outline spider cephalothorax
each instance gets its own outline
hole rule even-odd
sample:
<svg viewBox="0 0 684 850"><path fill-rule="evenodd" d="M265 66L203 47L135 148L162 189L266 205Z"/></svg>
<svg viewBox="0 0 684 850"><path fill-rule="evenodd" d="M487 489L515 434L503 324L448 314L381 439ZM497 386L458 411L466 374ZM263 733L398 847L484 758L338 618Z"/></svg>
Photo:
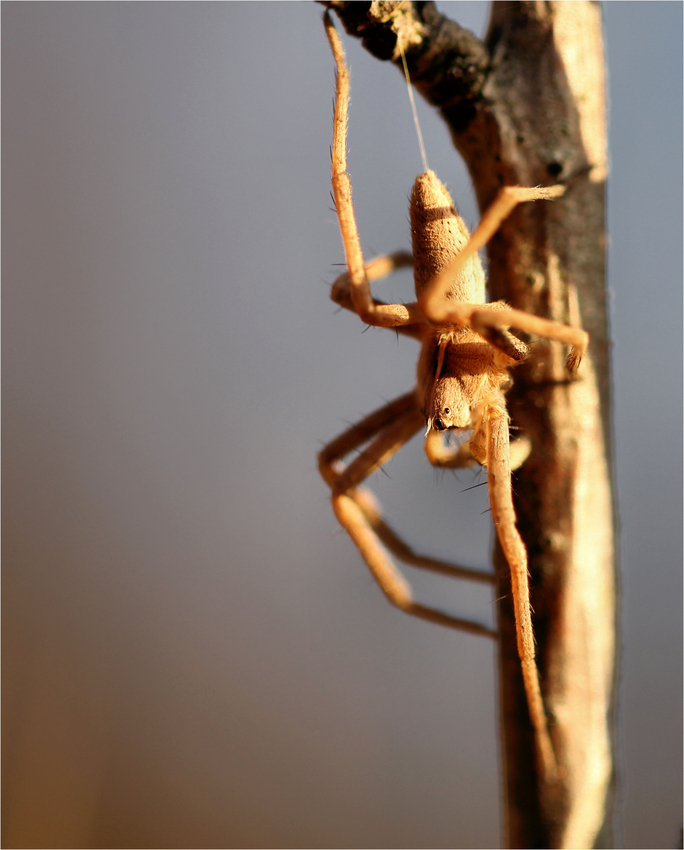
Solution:
<svg viewBox="0 0 684 850"><path fill-rule="evenodd" d="M438 431L473 428L482 408L509 378L506 367L511 361L469 329L462 328L447 334L426 334L419 359L417 388L419 408L425 417L428 431L432 429Z"/></svg>

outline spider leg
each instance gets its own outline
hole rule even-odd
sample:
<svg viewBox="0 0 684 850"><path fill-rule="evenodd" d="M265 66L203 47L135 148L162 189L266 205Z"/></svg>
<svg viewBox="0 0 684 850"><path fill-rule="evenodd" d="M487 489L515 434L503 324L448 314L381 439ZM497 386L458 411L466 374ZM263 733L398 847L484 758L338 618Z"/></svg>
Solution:
<svg viewBox="0 0 684 850"><path fill-rule="evenodd" d="M492 573L474 570L418 554L389 526L382 516L379 504L371 492L364 488L359 488L354 491L356 502L363 511L368 522L382 542L398 559L414 567L455 578L461 578L486 584L494 585L494 577Z"/></svg>
<svg viewBox="0 0 684 850"><path fill-rule="evenodd" d="M520 330L563 343L571 347L567 362L568 369L572 372L576 371L587 349L589 337L587 333L580 328L567 325L555 321L542 318L524 311L506 307L493 311L483 307L478 307L471 312L469 324L472 328L486 338L490 329L497 330L501 328L514 327Z"/></svg>
<svg viewBox="0 0 684 850"><path fill-rule="evenodd" d="M520 468L530 455L532 446L529 437L523 436L510 441L510 448L509 452L510 458L510 470L514 471Z"/></svg>
<svg viewBox="0 0 684 850"><path fill-rule="evenodd" d="M335 514L339 522L353 540L378 584L388 600L399 609L406 613L431 622L482 636L495 637L497 633L486 626L453 616L434 608L418 603L413 599L410 587L398 571L380 543L376 532L369 523L364 512L351 493L332 496L332 501Z"/></svg>
<svg viewBox="0 0 684 850"><path fill-rule="evenodd" d="M318 458L321 475L329 486L339 488L339 480L342 473L346 468L339 463L340 459L369 441L390 424L398 419L415 410L415 393L412 391L397 398L375 411L369 414L357 423L353 425L324 447L319 454ZM356 484L363 478L368 476L373 470L369 468L366 473L357 478Z"/></svg>
<svg viewBox="0 0 684 850"><path fill-rule="evenodd" d="M431 429L425 437L425 453L430 463L437 468L468 468L481 463L473 454L472 440L452 448L446 446L441 433ZM510 463L512 472L517 469L529 458L531 450L531 443L529 438L523 436L510 441Z"/></svg>
<svg viewBox="0 0 684 850"><path fill-rule="evenodd" d="M375 258L365 265L365 270L368 281L371 282L386 276L398 269L413 266L413 255L406 251L397 251L397 252ZM330 295L331 299L339 306L352 312L356 313L351 294L349 272L344 272L334 281ZM420 328L422 323L398 325L392 329L399 333L420 340L421 336ZM373 298L374 306L385 306L386 302Z"/></svg>
<svg viewBox="0 0 684 850"><path fill-rule="evenodd" d="M430 429L426 435L424 446L425 453L430 464L438 468L465 468L475 466L478 462L473 456L468 443L464 443L455 447L448 447L445 443L441 432Z"/></svg>
<svg viewBox="0 0 684 850"><path fill-rule="evenodd" d="M451 281L456 277L470 257L482 248L496 232L502 222L519 203L533 200L552 199L561 196L565 191L565 186L557 185L552 187L541 187L533 188L505 186L500 189L494 201L486 211L464 249L433 278L422 291L419 304L425 314L433 321L449 321L441 315L445 307L444 300Z"/></svg>
<svg viewBox="0 0 684 850"><path fill-rule="evenodd" d="M498 537L510 569L517 638L517 646L522 668L525 689L541 767L547 777L552 780L556 775L556 761L549 731L535 658L535 645L530 606L527 555L525 547L516 526L516 518L512 499L509 445L509 424L507 415L503 407L493 406L487 409L483 425L487 433L487 465L491 509Z"/></svg>
<svg viewBox="0 0 684 850"><path fill-rule="evenodd" d="M428 320L437 324L453 323L469 326L502 351L517 360L524 359L515 355L515 347L510 353L507 349L512 340L502 332L502 328L513 327L570 345L571 349L568 359L568 367L572 372L577 369L588 344L588 334L581 329L539 317L508 307L459 303L447 300L446 295L450 285L469 259L489 241L502 222L519 203L534 200L552 199L561 196L566 189L562 186L531 188L506 186L502 188L473 233L464 249L431 280L422 291L418 301L419 306Z"/></svg>
<svg viewBox="0 0 684 850"><path fill-rule="evenodd" d="M430 314L430 320L470 327L507 355L512 356L507 349L507 344L500 335L501 330L511 327L571 346L567 361L568 369L572 372L576 371L587 349L589 337L584 330L496 303L485 305L449 302L445 300L439 307L435 314ZM524 356L513 358L521 361Z"/></svg>
<svg viewBox="0 0 684 850"><path fill-rule="evenodd" d="M417 323L423 320L423 315L415 303L405 305L376 303L372 298L367 274L365 270L358 232L353 208L351 182L346 170L346 144L349 92L349 74L342 45L327 10L323 17L325 28L337 67L336 93L332 153L332 186L348 269L349 289L354 310L367 324L386 327L393 327Z"/></svg>
<svg viewBox="0 0 684 850"><path fill-rule="evenodd" d="M436 559L419 555L391 529L382 516L379 504L371 492L357 486L378 469L410 439L423 424L422 416L415 410L415 399L413 391L397 399L371 414L349 429L323 449L319 456L319 463L322 475L333 491L350 494L353 490L353 497L366 516L367 521L390 551L401 560L414 566L455 577L459 577L486 583L494 583L491 574L459 566ZM373 441L354 461L345 467L339 462L340 458L374 437Z"/></svg>
<svg viewBox="0 0 684 850"><path fill-rule="evenodd" d="M505 325L486 325L481 322L475 325L471 316L471 325L476 332L499 351L506 355L514 363L519 363L526 359L529 352L529 346L511 333ZM490 303L486 305L488 310L502 312L510 309L504 301Z"/></svg>
<svg viewBox="0 0 684 850"><path fill-rule="evenodd" d="M409 585L396 567L387 550L401 560L414 566L455 577L465 578L491 584L493 576L416 554L390 527L383 519L377 502L369 492L358 485L402 447L424 424L416 405L414 392L396 399L363 419L326 446L319 455L319 466L322 475L331 488L333 509L339 522L352 539L384 594L392 604L404 612L425 620L480 635L495 637L496 633L490 628L446 613L414 601ZM339 459L370 440L370 445L352 462L345 467Z"/></svg>

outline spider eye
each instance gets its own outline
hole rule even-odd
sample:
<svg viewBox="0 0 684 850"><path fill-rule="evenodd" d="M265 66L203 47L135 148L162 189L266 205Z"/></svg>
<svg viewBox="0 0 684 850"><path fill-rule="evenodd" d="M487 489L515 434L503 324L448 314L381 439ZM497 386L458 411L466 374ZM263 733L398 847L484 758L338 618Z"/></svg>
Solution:
<svg viewBox="0 0 684 850"><path fill-rule="evenodd" d="M445 415L449 415L451 412L449 408L444 408L444 413Z"/></svg>

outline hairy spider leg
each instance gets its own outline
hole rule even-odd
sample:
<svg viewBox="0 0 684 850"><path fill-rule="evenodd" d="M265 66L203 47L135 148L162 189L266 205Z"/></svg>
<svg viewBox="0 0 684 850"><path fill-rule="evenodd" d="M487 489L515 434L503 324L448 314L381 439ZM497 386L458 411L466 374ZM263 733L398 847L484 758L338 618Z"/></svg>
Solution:
<svg viewBox="0 0 684 850"><path fill-rule="evenodd" d="M397 569L386 549L399 559L413 566L458 578L493 584L493 575L416 554L391 528L382 517L378 503L368 491L358 486L403 446L424 424L415 402L415 392L411 392L392 401L351 427L325 447L319 455L319 466L322 475L331 488L333 509L339 522L352 539L381 589L390 602L404 612L431 622L488 637L496 637L495 631L481 624L453 616L415 601L409 585ZM339 459L371 440L370 444L350 465L344 466Z"/></svg>
<svg viewBox="0 0 684 850"><path fill-rule="evenodd" d="M445 297L451 282L464 267L465 263L490 240L504 220L518 204L533 200L552 199L560 196L566 191L564 186L532 188L506 186L501 189L470 238L466 247L425 286L418 298L418 304L427 319L437 324L455 324L470 327L494 345L499 347L497 330L511 327L572 346L566 363L571 372L576 371L587 349L589 336L583 329L540 317L501 304L493 305L470 304L450 301Z"/></svg>
<svg viewBox="0 0 684 850"><path fill-rule="evenodd" d="M353 209L351 182L346 170L346 144L349 92L349 75L342 46L327 9L323 17L326 31L337 67L336 93L332 152L332 188L347 262L350 293L355 312L367 323L374 326L393 327L421 322L425 319L415 302L406 305L396 304L380 304L373 301L367 276L365 270L358 232Z"/></svg>

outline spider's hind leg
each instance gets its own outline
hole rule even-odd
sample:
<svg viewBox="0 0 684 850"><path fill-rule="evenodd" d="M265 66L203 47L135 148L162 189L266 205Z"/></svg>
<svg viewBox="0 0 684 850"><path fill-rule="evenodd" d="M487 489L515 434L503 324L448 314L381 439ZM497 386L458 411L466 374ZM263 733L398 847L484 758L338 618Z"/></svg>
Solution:
<svg viewBox="0 0 684 850"><path fill-rule="evenodd" d="M509 359L502 364L506 366L519 363L526 359L529 352L529 346L513 334L504 326L493 323L489 324L483 323L471 318L471 327L491 345L498 351L505 355ZM510 309L504 301L490 302L486 306L488 311L492 311L496 317L496 311L504 312ZM475 312L474 316L480 315Z"/></svg>
<svg viewBox="0 0 684 850"><path fill-rule="evenodd" d="M376 257L365 265L366 276L369 282L383 278L402 268L412 268L414 263L413 256L410 252L400 250L391 254ZM356 313L352 297L349 272L347 271L338 276L334 282L330 294L331 300L339 306L352 312ZM422 322L395 326L391 329L401 334L420 340ZM387 306L387 302L373 298L373 303L376 307L381 306Z"/></svg>
<svg viewBox="0 0 684 850"><path fill-rule="evenodd" d="M324 25L337 68L336 92L332 152L332 189L347 263L349 292L354 311L367 323L374 326L395 327L420 323L425 318L414 302L406 305L375 303L372 297L363 258L353 206L351 181L347 169L346 147L349 95L349 74L342 45L327 9L323 16Z"/></svg>
<svg viewBox="0 0 684 850"><path fill-rule="evenodd" d="M418 305L428 320L437 324L452 323L470 327L507 355L506 346L512 341L502 332L511 327L571 346L566 365L570 372L575 373L587 348L589 339L587 333L580 328L536 316L502 305L457 303L446 298L451 281L460 273L470 258L488 242L517 204L535 200L549 200L562 196L566 190L563 185L532 188L507 186L502 187L491 206L487 209L464 249L436 275L423 289L418 300ZM514 361L521 358L513 356Z"/></svg>

